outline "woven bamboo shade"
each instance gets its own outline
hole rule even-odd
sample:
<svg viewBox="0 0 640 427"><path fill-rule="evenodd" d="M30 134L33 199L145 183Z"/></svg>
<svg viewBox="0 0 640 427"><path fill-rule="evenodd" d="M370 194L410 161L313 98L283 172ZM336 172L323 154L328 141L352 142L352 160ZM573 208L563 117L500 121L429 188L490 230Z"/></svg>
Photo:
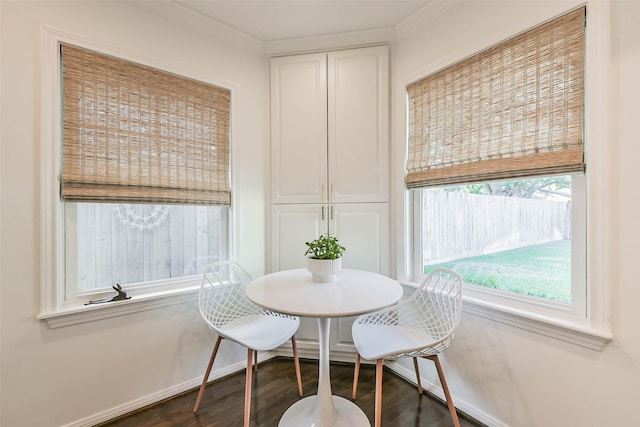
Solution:
<svg viewBox="0 0 640 427"><path fill-rule="evenodd" d="M585 9L581 8L511 39L418 81L408 86L409 126L407 172L407 188L413 188L583 171L585 166L583 153L584 43Z"/></svg>
<svg viewBox="0 0 640 427"><path fill-rule="evenodd" d="M63 43L61 47L64 102L63 116L62 200L69 201L168 204L172 203L230 205L229 168L230 91L221 88Z"/></svg>

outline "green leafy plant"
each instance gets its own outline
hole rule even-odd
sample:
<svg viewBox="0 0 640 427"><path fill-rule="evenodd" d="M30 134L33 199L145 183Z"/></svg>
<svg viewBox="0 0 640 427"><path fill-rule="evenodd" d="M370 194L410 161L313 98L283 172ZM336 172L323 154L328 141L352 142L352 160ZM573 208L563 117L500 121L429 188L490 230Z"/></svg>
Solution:
<svg viewBox="0 0 640 427"><path fill-rule="evenodd" d="M321 235L316 239L310 242L305 242L307 249L304 256L309 255L310 258L317 259L327 259L334 260L341 257L346 248L340 244L337 238L328 233Z"/></svg>

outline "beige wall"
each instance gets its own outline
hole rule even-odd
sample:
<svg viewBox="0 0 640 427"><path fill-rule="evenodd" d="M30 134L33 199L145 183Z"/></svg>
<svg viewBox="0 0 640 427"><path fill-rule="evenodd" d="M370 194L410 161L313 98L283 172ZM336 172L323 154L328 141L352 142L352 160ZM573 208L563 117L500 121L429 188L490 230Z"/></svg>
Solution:
<svg viewBox="0 0 640 427"><path fill-rule="evenodd" d="M639 94L640 52L640 1L614 1L611 6L611 58L601 58L611 66L612 135L605 140L589 140L588 144L605 144L612 158L607 170L612 187L603 196L609 217L605 224L609 231L604 237L606 260L610 265L610 275L606 278L611 289L612 324L614 339L601 353L472 315L465 314L454 345L443 355L450 388L457 398L497 425L553 427L581 426L587 427L640 425L640 415L636 409L640 374L640 287L637 280L637 243L640 239L638 172L634 160L640 153L636 128L637 98ZM436 21L399 43L394 50L393 113L396 170L401 167L400 155L403 138L403 85L418 77L420 72L446 63L447 59L469 46L477 46L501 33L517 29L522 30L551 18L579 3L567 1L554 2L536 1L473 1L457 5ZM433 382L438 383L432 368L425 364ZM591 240L592 245L604 243ZM394 189L403 184L395 182Z"/></svg>
<svg viewBox="0 0 640 427"><path fill-rule="evenodd" d="M1 38L0 195L1 387L0 426L25 427L80 425L80 421L196 380L202 374L213 338L201 323L194 304L176 306L53 330L34 319L39 310L40 240L40 70L42 26L48 26L107 45L184 72L230 80L237 84L239 105L235 145L242 173L238 174L240 257L255 275L264 269L265 203L268 149L268 74L265 60L153 17L122 2L0 1ZM611 270L613 342L600 353L471 315L465 315L455 345L447 353L444 361L453 394L497 424L513 426L640 426L640 416L635 408L640 380L640 287L637 283L637 243L640 239L638 172L634 159L640 154L635 128L640 69L640 2L615 1L612 6L612 100L613 132L607 141L589 141L610 146L612 158L611 181L616 184L606 195L611 233L608 239ZM488 37L507 23L539 22L574 3L534 1L474 1L460 5L393 48L393 144L403 146L398 134L403 125L402 82L468 44ZM222 352L219 367L229 367L243 358L245 352L232 348ZM393 161L397 168L399 157L395 149ZM402 235L402 226L391 234Z"/></svg>
<svg viewBox="0 0 640 427"><path fill-rule="evenodd" d="M264 213L268 140L268 63L263 57L243 52L189 30L163 21L122 2L108 1L4 1L0 2L1 26L1 219L1 378L2 392L0 426L12 427L60 426L108 411L201 378L213 344L213 336L201 321L195 303L162 308L91 323L52 330L35 318L39 311L41 270L40 243L40 123L42 36L43 26L87 39L164 67L191 75L233 82L237 88L235 126L237 132L232 142L235 158L242 171L236 175L234 198L238 200L240 258L255 275L264 272L265 224ZM244 359L245 352L227 343L217 364L219 369Z"/></svg>

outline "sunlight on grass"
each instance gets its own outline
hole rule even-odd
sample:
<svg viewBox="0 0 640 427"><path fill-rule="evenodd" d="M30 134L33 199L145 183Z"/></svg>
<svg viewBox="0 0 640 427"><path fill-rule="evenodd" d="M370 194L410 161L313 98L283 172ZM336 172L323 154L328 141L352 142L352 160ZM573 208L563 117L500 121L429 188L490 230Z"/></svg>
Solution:
<svg viewBox="0 0 640 427"><path fill-rule="evenodd" d="M427 273L435 267L445 267L457 271L462 275L465 282L481 286L528 296L537 297L563 303L571 303L571 240L561 240L553 242L484 255L460 259L440 264L425 266L423 271Z"/></svg>

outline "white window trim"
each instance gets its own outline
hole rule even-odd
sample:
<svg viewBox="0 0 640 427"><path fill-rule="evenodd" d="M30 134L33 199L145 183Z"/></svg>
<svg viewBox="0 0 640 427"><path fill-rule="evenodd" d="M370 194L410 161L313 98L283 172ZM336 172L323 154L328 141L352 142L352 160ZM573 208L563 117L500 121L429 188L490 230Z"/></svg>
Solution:
<svg viewBox="0 0 640 427"><path fill-rule="evenodd" d="M469 313L594 350L601 351L613 338L610 317L611 309L610 288L617 278L613 272L610 245L612 211L606 195L612 183L608 173L611 157L606 144L611 134L610 95L609 44L610 40L609 21L609 1L587 1L586 53L585 62L585 116L586 132L585 155L588 170L586 184L587 210L586 230L587 236L586 274L587 280L586 315L575 315L547 310L532 309L532 305L505 304L496 299L483 298L478 293L465 289L463 311ZM417 286L416 280L411 280L415 253L420 243L415 241L418 230L413 229L413 218L417 204L412 202L411 192L404 189L405 223L405 235L408 239L398 276L405 286ZM495 40L479 42L445 58L421 71L403 87L422 77L465 58L526 29L522 28L506 28Z"/></svg>
<svg viewBox="0 0 640 427"><path fill-rule="evenodd" d="M46 322L51 329L56 328L74 325L149 310L177 304L194 302L198 300L199 285L185 288L177 289L170 291L142 294L131 299L103 304L81 305L66 306L65 308L49 312L43 312L36 317Z"/></svg>
<svg viewBox="0 0 640 427"><path fill-rule="evenodd" d="M59 198L60 178L61 96L60 85L61 77L58 53L59 43L67 43L93 50L226 88L231 91L231 121L230 125L231 173L231 184L233 189L234 177L237 169L234 164L233 147L233 139L238 105L236 84L230 81L195 75L154 63L126 52L44 26L42 32L42 85L41 124L41 222L40 261L41 281L40 312L36 319L45 321L52 328L73 325L197 300L199 286L194 286L194 280L185 280L184 285L178 289L166 290L150 289L145 293L136 293L132 299L102 304L86 305L80 303L73 305L64 304L64 244L58 233L62 233L64 224L63 207ZM237 239L237 197L233 197L229 215L230 257L235 258L236 252L235 243Z"/></svg>

